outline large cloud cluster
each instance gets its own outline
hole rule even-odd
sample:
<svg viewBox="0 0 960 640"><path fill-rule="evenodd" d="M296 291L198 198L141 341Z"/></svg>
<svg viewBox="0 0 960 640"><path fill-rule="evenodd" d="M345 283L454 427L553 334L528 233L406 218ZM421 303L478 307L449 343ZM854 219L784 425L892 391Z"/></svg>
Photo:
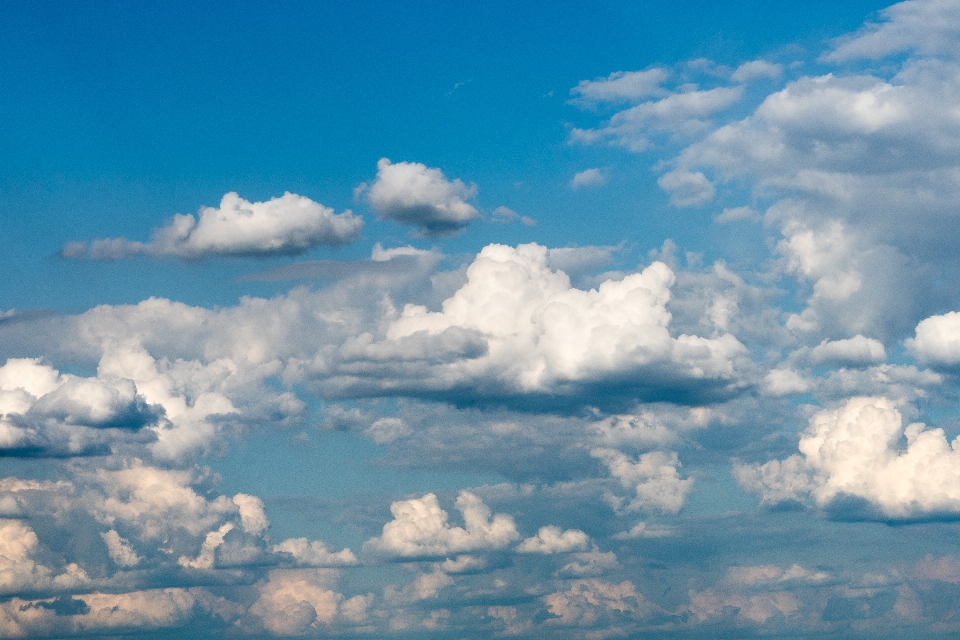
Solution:
<svg viewBox="0 0 960 640"><path fill-rule="evenodd" d="M904 427L902 414L894 402L882 397L859 397L850 399L840 407L819 412L810 421L810 426L799 442L800 456L753 466L741 466L736 469L737 478L744 488L758 492L765 503L810 499L823 508L843 498L853 498L866 502L885 517L899 519L960 512L960 444L948 442L942 429L927 429L922 423L913 423ZM900 449L900 440L905 437L907 446Z"/></svg>

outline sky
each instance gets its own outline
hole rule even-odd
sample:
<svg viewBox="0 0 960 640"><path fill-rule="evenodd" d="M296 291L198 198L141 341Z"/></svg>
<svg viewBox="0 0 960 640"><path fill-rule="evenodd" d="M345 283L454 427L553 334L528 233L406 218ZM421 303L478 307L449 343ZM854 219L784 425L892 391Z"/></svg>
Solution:
<svg viewBox="0 0 960 640"><path fill-rule="evenodd" d="M960 632L960 252L960 1L749 2L462 3L420 2L236 3L0 2L0 615L0 637L289 638L953 638Z"/></svg>

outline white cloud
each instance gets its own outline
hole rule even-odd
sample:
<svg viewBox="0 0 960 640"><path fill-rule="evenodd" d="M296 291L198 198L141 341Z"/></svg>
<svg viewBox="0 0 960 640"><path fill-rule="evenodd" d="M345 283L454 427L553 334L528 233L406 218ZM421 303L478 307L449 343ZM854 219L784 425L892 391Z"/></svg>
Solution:
<svg viewBox="0 0 960 640"><path fill-rule="evenodd" d="M757 221L761 218L754 210L749 207L744 206L733 208L724 208L720 214L714 217L714 221L720 224L725 224L737 221Z"/></svg>
<svg viewBox="0 0 960 640"><path fill-rule="evenodd" d="M654 68L642 71L626 72L620 71L612 73L607 77L590 81L586 80L581 81L570 91L571 95L575 96L574 100L587 104L603 102L635 102L647 97L661 95L666 92L660 86L669 76L669 72L660 68Z"/></svg>
<svg viewBox="0 0 960 640"><path fill-rule="evenodd" d="M291 192L265 202L249 202L233 192L223 195L219 208L202 207L197 217L187 214L176 214L168 225L154 230L151 242L145 243L119 238L114 238L67 244L61 252L64 258L86 258L96 260L112 260L137 255L160 257L168 256L186 259L200 259L219 256L255 256L300 254L316 246L330 246L351 243L359 237L364 221L349 211L336 215L332 209Z"/></svg>
<svg viewBox="0 0 960 640"><path fill-rule="evenodd" d="M744 488L759 493L766 504L789 500L802 500L809 495L820 506L826 506L840 496L850 496L866 500L888 518L905 518L943 512L960 513L960 443L949 444L942 429L927 429L922 423L913 423L904 428L901 413L893 402L883 397L859 397L849 399L841 408L817 412L799 443L800 456L793 456L783 461L772 461L762 465L741 465L736 468L737 479ZM899 441L905 435L907 448L900 448Z"/></svg>
<svg viewBox="0 0 960 640"><path fill-rule="evenodd" d="M330 567L352 565L357 564L358 560L348 547L336 553L330 550L327 544L319 540L310 541L306 538L292 538L283 541L272 548L275 553L286 553L291 555L299 565L317 567Z"/></svg>
<svg viewBox="0 0 960 640"><path fill-rule="evenodd" d="M523 540L517 547L518 553L529 553L548 554L563 553L582 550L586 549L589 542L589 536L582 531L574 529L564 530L552 525L548 525L540 528L537 535Z"/></svg>
<svg viewBox="0 0 960 640"><path fill-rule="evenodd" d="M129 541L119 535L114 529L100 534L107 547L110 558L119 566L124 568L135 566L140 562L140 558L131 545Z"/></svg>
<svg viewBox="0 0 960 640"><path fill-rule="evenodd" d="M636 496L624 504L618 497L614 503L618 510L630 511L643 510L658 510L668 513L677 513L685 504L687 496L692 489L693 478L680 479L678 468L680 464L677 453L656 451L643 454L635 461L621 452L610 449L596 449L591 452L592 456L604 462L613 477L619 480L623 487L635 491Z"/></svg>
<svg viewBox="0 0 960 640"><path fill-rule="evenodd" d="M868 24L858 33L838 39L835 48L823 56L824 61L841 62L859 59L875 59L902 52L910 51L922 55L956 57L960 51L960 6L951 0L910 0L895 4L880 11L881 22Z"/></svg>
<svg viewBox="0 0 960 640"><path fill-rule="evenodd" d="M830 341L825 340L811 350L810 355L811 361L816 364L833 363L853 365L865 365L883 363L886 359L886 351L879 341L859 335L849 339Z"/></svg>
<svg viewBox="0 0 960 640"><path fill-rule="evenodd" d="M720 87L706 90L691 90L672 93L658 100L644 102L616 113L598 129L582 129L576 128L571 131L571 141L589 144L605 142L623 147L634 152L641 152L649 148L651 135L659 133L670 133L688 135L699 132L709 127L709 120L713 115L730 107L742 98L742 87Z"/></svg>
<svg viewBox="0 0 960 640"><path fill-rule="evenodd" d="M267 631L276 636L286 636L301 635L332 622L336 615L342 596L331 588L338 575L334 570L314 569L277 569L270 571L268 580L259 585L259 597L249 611L259 618Z"/></svg>
<svg viewBox="0 0 960 640"><path fill-rule="evenodd" d="M519 537L512 518L503 514L491 515L490 509L476 496L466 491L461 491L455 504L463 516L465 527L452 526L448 522L448 514L441 508L435 494L427 494L420 498L395 502L390 506L394 519L384 525L381 537L369 539L363 549L400 557L442 556L461 553L504 548Z"/></svg>
<svg viewBox="0 0 960 640"><path fill-rule="evenodd" d="M477 185L466 186L460 179L449 181L440 169L427 167L421 163L409 162L392 163L389 159L383 158L377 164L378 170L377 177L367 193L368 201L381 219L389 219L404 224L416 226L418 234L429 237L445 235L458 232L480 215L475 207L467 202L477 194Z"/></svg>
<svg viewBox="0 0 960 640"><path fill-rule="evenodd" d="M699 206L712 200L715 194L715 186L700 172L693 172L678 170L664 174L657 180L658 184L662 189L670 194L670 203L676 207L682 207Z"/></svg>
<svg viewBox="0 0 960 640"><path fill-rule="evenodd" d="M910 338L905 341L905 345L918 361L925 364L948 366L954 366L960 363L960 312L949 312L942 315L932 316L923 320L917 325L914 338Z"/></svg>
<svg viewBox="0 0 960 640"><path fill-rule="evenodd" d="M586 187L601 186L606 184L606 178L599 168L588 168L575 174L570 182L570 187L575 190Z"/></svg>
<svg viewBox="0 0 960 640"><path fill-rule="evenodd" d="M649 524L645 522L639 522L627 531L620 532L614 535L614 539L623 540L636 539L659 538L669 537L674 535L674 528L666 525Z"/></svg>
<svg viewBox="0 0 960 640"><path fill-rule="evenodd" d="M443 369L446 385L470 383L509 385L505 391L538 392L559 390L573 382L619 379L629 375L636 385L642 381L645 370L660 372L654 378L664 384L663 369L672 370L673 385L683 380L721 380L735 377L733 363L745 350L730 334L708 339L686 335L672 338L667 329L671 316L665 309L674 279L672 271L659 262L621 280L608 280L589 292L572 288L566 274L548 268L548 249L532 244L514 248L491 244L481 252L467 270L467 283L442 305L442 312L430 312L423 306L408 305L386 333L392 342L424 334L438 336L453 328L477 332L487 342L487 355L461 360ZM647 384L658 385L652 377Z"/></svg>
<svg viewBox="0 0 960 640"><path fill-rule="evenodd" d="M759 78L779 79L783 72L783 65L771 63L763 60L755 60L741 64L733 73L731 77L733 81L742 83Z"/></svg>

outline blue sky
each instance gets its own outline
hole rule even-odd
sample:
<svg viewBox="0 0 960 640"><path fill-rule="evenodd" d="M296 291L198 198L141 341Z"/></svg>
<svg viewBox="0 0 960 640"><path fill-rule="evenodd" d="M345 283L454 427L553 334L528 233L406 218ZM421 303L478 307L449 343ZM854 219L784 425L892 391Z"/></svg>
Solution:
<svg viewBox="0 0 960 640"><path fill-rule="evenodd" d="M901 3L605 3L599 6L498 3L453 7L446 3L0 3L0 265L5 276L0 303L0 635L7 637L137 637L740 638L955 637L959 598L960 434L960 296L956 289L960 193L960 2L911 0Z"/></svg>

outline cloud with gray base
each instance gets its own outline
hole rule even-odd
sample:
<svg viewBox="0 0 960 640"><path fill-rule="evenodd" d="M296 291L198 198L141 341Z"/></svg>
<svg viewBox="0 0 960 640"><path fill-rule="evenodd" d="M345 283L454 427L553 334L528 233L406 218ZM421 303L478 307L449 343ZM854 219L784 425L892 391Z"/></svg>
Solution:
<svg viewBox="0 0 960 640"><path fill-rule="evenodd" d="M367 192L367 200L380 219L392 220L401 224L413 226L415 235L426 237L437 237L458 233L479 216L478 210L468 202L476 196L478 189L476 185L467 185L459 179L448 180L441 170L414 162L393 162L383 157L377 164L378 171L376 179Z"/></svg>
<svg viewBox="0 0 960 640"><path fill-rule="evenodd" d="M358 239L363 225L363 219L349 211L337 214L331 209L309 199L289 192L265 202L249 202L233 192L224 195L219 207L202 207L197 217L187 214L176 214L167 225L153 230L151 242L146 243L120 238L111 238L69 243L62 248L61 256L68 259L113 260L139 255L197 260L211 257L296 255L318 246L335 246L348 244Z"/></svg>

